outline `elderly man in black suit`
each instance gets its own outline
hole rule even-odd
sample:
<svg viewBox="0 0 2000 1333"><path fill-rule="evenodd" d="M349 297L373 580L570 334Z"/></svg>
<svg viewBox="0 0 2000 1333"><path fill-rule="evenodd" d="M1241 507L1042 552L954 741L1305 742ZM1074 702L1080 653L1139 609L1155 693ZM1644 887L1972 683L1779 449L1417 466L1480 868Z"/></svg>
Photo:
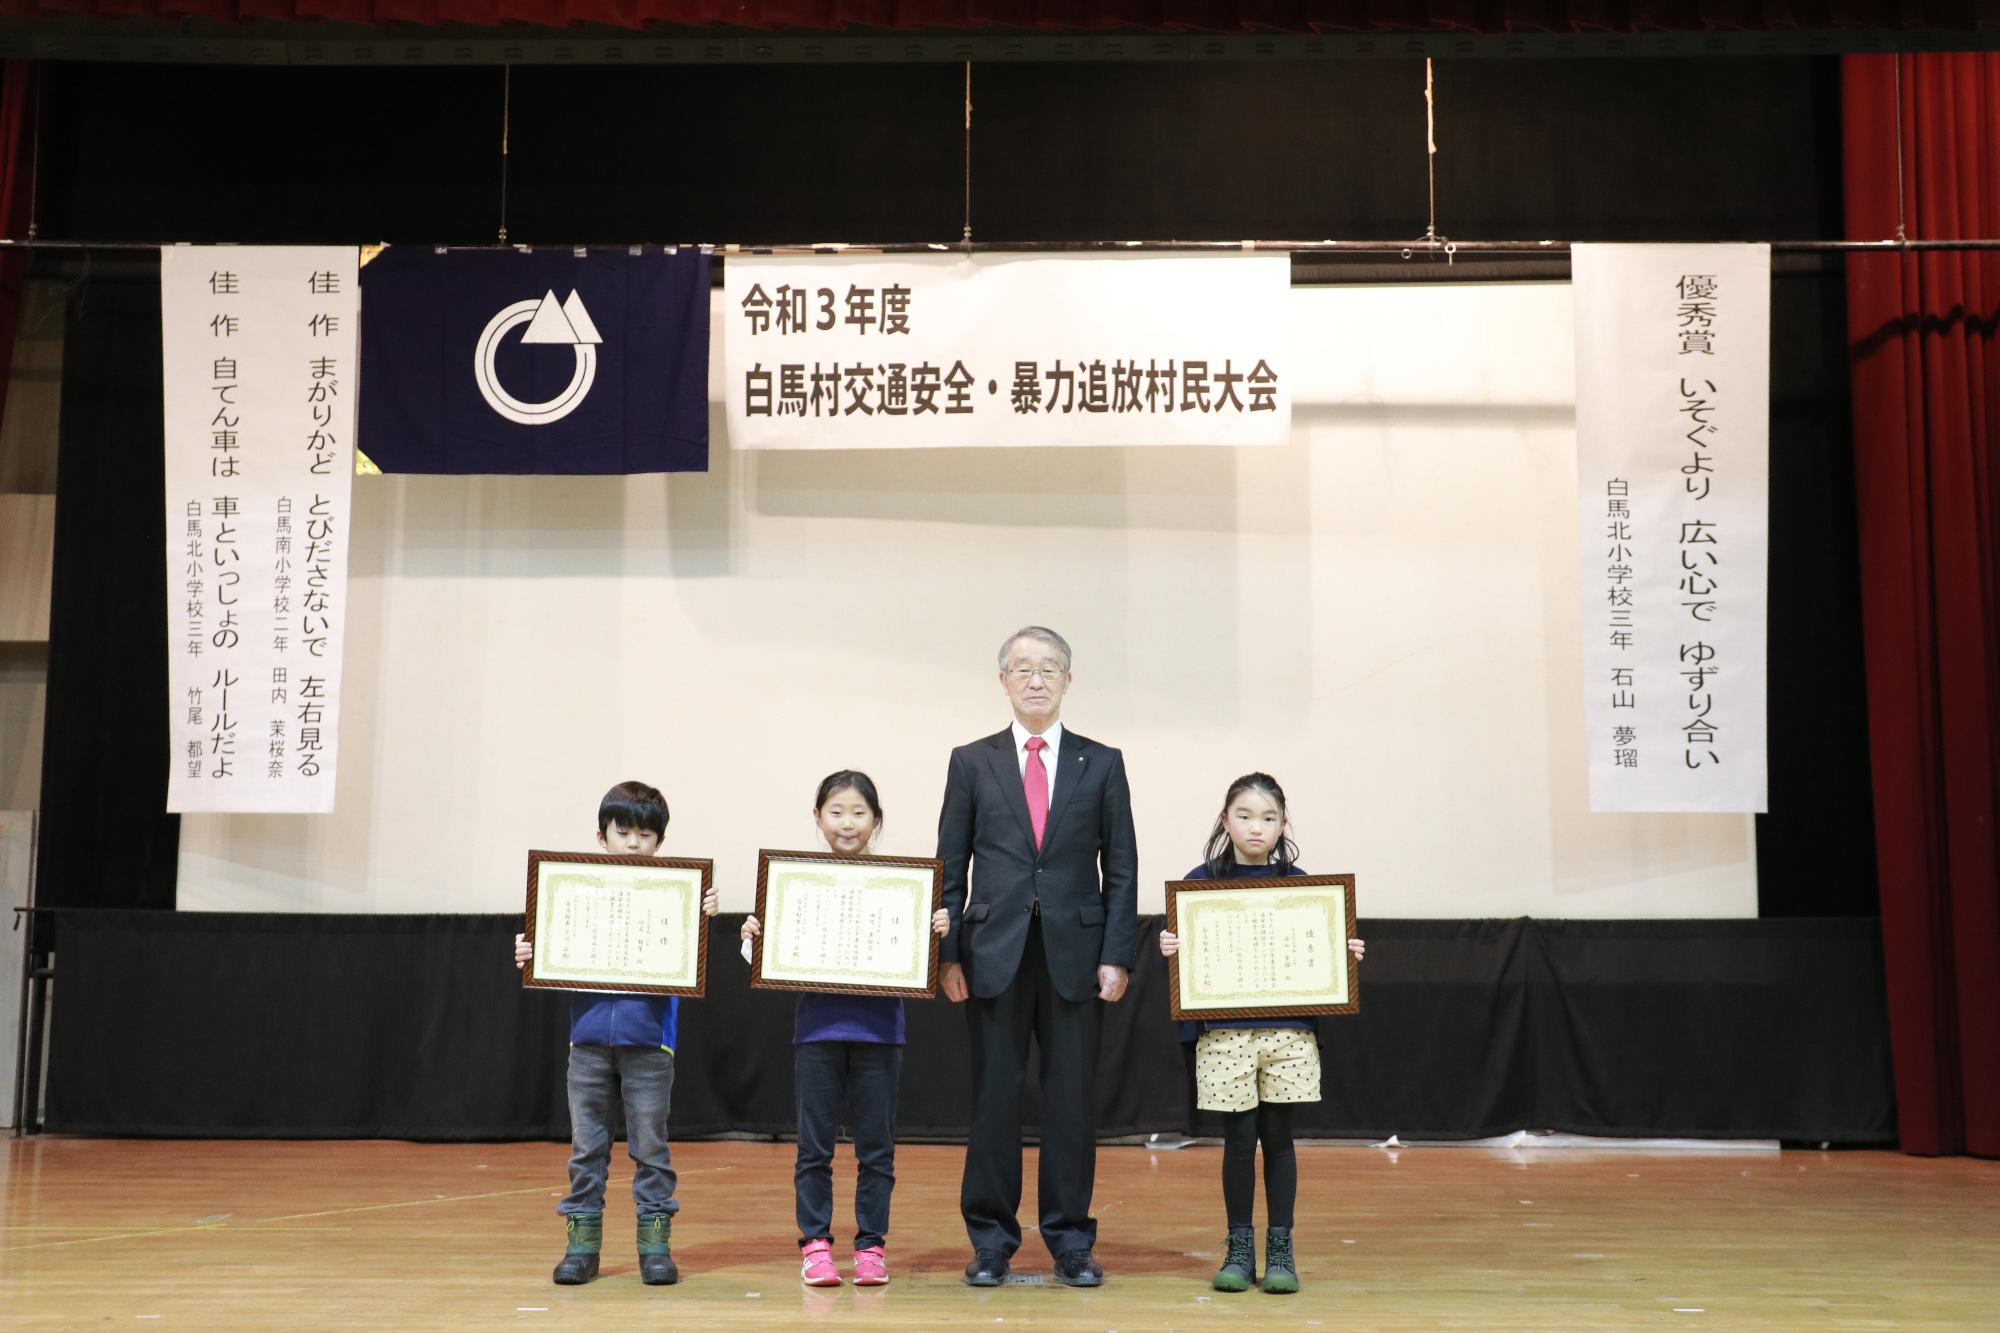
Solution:
<svg viewBox="0 0 2000 1333"><path fill-rule="evenodd" d="M1071 679L1071 648L1055 631L1031 625L1010 636L999 652L999 678L1015 716L1009 728L953 750L940 820L938 853L951 929L940 944L945 994L967 1004L973 1084L973 1114L960 1202L974 1254L964 1274L969 1286L998 1286L1020 1244L1021 1149L1020 1098L1031 1034L1039 1046L1043 1113L1038 1188L1041 1235L1055 1260L1055 1277L1069 1286L1097 1286L1104 1276L1092 1253L1097 1225L1089 1213L1095 1165L1094 1078L1099 1003L1118 1001L1125 992L1135 952L1136 843L1122 753L1063 728L1059 712Z"/></svg>

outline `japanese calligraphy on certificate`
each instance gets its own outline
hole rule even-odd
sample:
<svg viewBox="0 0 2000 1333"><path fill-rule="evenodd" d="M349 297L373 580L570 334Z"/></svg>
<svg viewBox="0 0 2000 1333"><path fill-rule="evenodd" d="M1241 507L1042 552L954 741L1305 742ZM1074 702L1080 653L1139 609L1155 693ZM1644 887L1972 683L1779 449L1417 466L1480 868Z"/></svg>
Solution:
<svg viewBox="0 0 2000 1333"><path fill-rule="evenodd" d="M349 247L175 247L161 250L169 675L169 812L329 812L334 808L343 634L346 614L357 308L357 251Z"/></svg>
<svg viewBox="0 0 2000 1333"><path fill-rule="evenodd" d="M1770 261L1766 245L1578 245L1572 251L1575 309L1583 682L1591 809L1600 812L1762 812L1767 808L1766 701Z"/></svg>
<svg viewBox="0 0 2000 1333"><path fill-rule="evenodd" d="M941 901L942 862L933 859L879 856L858 857L760 850L756 910L763 931L752 946L752 986L764 988L920 997L935 993L938 947L930 922Z"/></svg>
<svg viewBox="0 0 2000 1333"><path fill-rule="evenodd" d="M710 860L530 851L528 865L525 933L533 951L522 981L529 987L692 996L704 994L707 952L707 920L700 906L713 877Z"/></svg>
<svg viewBox="0 0 2000 1333"><path fill-rule="evenodd" d="M727 420L732 443L741 448L885 448L953 446L1228 444L1280 443L1289 436L1291 413L1289 259L1280 255L1158 255L1048 256L727 256L723 307Z"/></svg>
<svg viewBox="0 0 2000 1333"><path fill-rule="evenodd" d="M1168 928L1181 938L1181 950L1169 960L1171 1011L1176 1019L1214 1019L1347 1014L1359 1011L1358 971L1346 943L1355 933L1354 875L1177 881L1166 884Z"/></svg>

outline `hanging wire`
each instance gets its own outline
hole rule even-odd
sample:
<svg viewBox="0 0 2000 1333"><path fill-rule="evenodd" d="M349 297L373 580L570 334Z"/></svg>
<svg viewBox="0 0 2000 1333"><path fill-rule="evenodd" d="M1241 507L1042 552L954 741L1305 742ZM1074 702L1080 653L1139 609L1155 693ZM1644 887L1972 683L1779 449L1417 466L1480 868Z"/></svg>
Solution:
<svg viewBox="0 0 2000 1333"><path fill-rule="evenodd" d="M39 158L45 118L43 99L45 79L41 68L31 66L34 92L33 116L34 124L31 142L31 167L29 217L27 229L27 238L32 244L38 237Z"/></svg>
<svg viewBox="0 0 2000 1333"><path fill-rule="evenodd" d="M1435 245L1438 239L1436 228L1436 203L1435 162L1437 151L1435 140L1434 99L1434 72L1432 59L1426 56L1425 65L1426 143L1429 198L1428 219L1424 238L1427 243Z"/></svg>
<svg viewBox="0 0 2000 1333"><path fill-rule="evenodd" d="M968 59L964 66L964 190L962 246L969 248L972 242L971 196L972 186L972 62Z"/></svg>
<svg viewBox="0 0 2000 1333"><path fill-rule="evenodd" d="M1902 108L1903 104L1902 83L1902 54L1892 55L1894 74L1894 106L1895 128L1897 224L1895 238L1900 243L1908 242L1905 227L1905 197Z"/></svg>
<svg viewBox="0 0 2000 1333"><path fill-rule="evenodd" d="M503 84L503 108L501 150L501 167L499 193L499 222L497 238L499 244L507 245L508 235L507 224L511 118L511 63L504 65Z"/></svg>
<svg viewBox="0 0 2000 1333"><path fill-rule="evenodd" d="M30 179L29 212L25 249L45 248L49 243L39 241L39 160L46 117L44 113L45 69L31 65L33 126L30 144ZM89 281L94 267L94 257L86 251L83 255L80 272L63 285L60 294L46 305L34 322L18 330L18 337L24 341L32 338L57 315L70 307L72 295ZM17 912L34 910L17 908Z"/></svg>

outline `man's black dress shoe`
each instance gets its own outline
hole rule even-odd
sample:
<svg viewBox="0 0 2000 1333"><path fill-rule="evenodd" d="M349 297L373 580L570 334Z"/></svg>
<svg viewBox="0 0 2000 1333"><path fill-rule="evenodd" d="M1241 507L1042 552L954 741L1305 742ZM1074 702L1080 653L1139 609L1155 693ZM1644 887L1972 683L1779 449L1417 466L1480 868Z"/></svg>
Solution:
<svg viewBox="0 0 2000 1333"><path fill-rule="evenodd" d="M1002 1284L1009 1271L1008 1261L997 1250L976 1250L972 1260L965 1266L964 1279L966 1285L976 1287L994 1287Z"/></svg>
<svg viewBox="0 0 2000 1333"><path fill-rule="evenodd" d="M1103 1283L1103 1270L1093 1259L1090 1249L1083 1248L1066 1252L1056 1258L1054 1269L1056 1279L1066 1285L1080 1287L1097 1287Z"/></svg>

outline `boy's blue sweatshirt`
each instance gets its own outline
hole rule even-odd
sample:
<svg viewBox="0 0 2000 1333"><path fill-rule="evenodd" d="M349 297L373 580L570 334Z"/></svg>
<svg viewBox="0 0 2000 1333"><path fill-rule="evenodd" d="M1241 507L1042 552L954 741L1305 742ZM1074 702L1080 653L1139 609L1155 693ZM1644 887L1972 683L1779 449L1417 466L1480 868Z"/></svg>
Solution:
<svg viewBox="0 0 2000 1333"><path fill-rule="evenodd" d="M579 993L572 997L572 1023L569 1040L571 1045L628 1046L662 1048L672 1052L676 1045L678 997L665 997Z"/></svg>

